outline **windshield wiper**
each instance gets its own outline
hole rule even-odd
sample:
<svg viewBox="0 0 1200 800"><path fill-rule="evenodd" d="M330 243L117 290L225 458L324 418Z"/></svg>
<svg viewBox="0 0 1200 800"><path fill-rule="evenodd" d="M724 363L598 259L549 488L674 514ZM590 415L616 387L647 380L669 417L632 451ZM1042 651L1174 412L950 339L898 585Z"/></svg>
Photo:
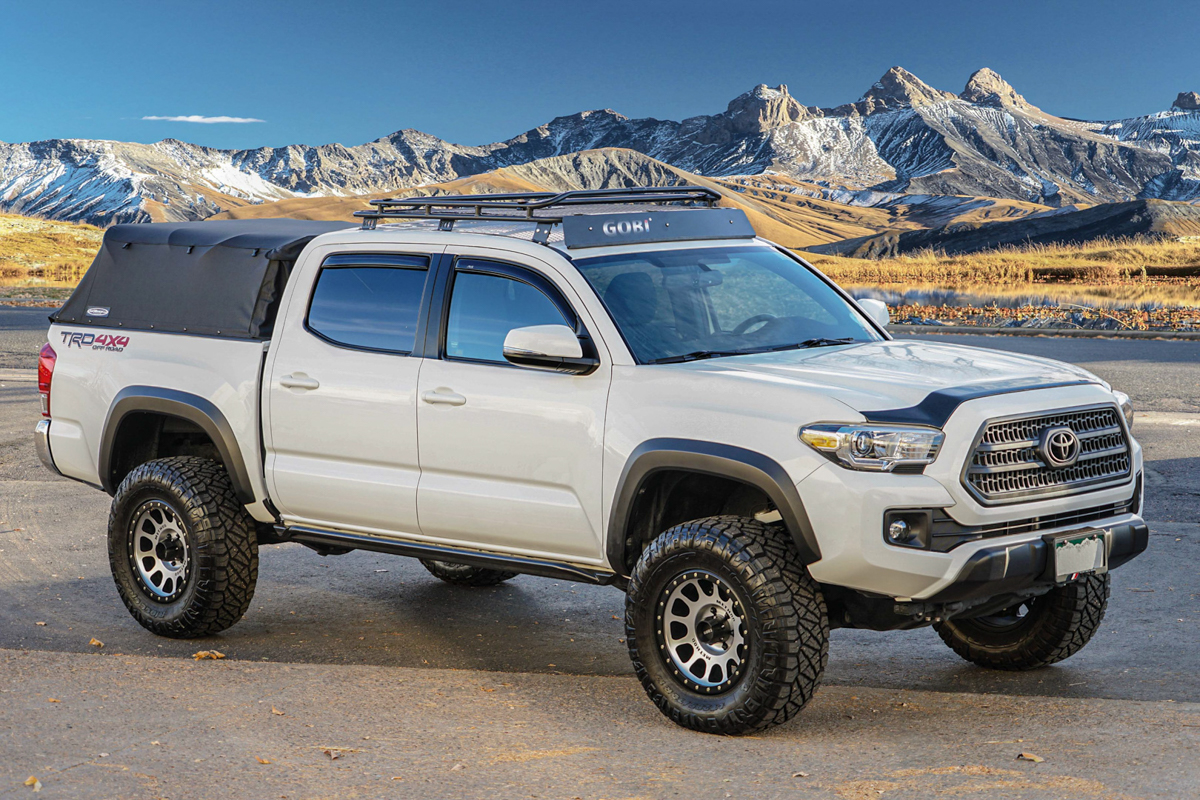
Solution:
<svg viewBox="0 0 1200 800"><path fill-rule="evenodd" d="M822 337L809 339L799 343L792 343L766 347L735 350L701 350L673 356L669 356L653 360L647 363L656 364L679 363L721 357L752 354L839 345L852 343L856 341L853 337L835 338L826 338Z"/></svg>
<svg viewBox="0 0 1200 800"><path fill-rule="evenodd" d="M710 350L701 350L684 354L669 356L652 360L646 363L653 364L662 364L686 362L711 358L730 356L747 354L755 351L739 350L718 351Z"/></svg>
<svg viewBox="0 0 1200 800"><path fill-rule="evenodd" d="M833 338L820 337L809 339L799 343L793 344L782 345L775 347L769 349L772 351L776 351L792 349L805 349L818 347L833 346L852 343L856 341L853 337Z"/></svg>

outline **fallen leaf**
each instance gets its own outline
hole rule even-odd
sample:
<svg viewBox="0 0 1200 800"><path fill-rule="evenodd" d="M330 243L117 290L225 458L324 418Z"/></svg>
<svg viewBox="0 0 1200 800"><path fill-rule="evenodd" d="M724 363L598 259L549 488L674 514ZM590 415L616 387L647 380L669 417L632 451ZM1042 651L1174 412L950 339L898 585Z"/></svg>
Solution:
<svg viewBox="0 0 1200 800"><path fill-rule="evenodd" d="M200 651L194 654L193 657L196 661L208 659L215 660L225 658L224 654L216 650L206 651Z"/></svg>
<svg viewBox="0 0 1200 800"><path fill-rule="evenodd" d="M496 689L494 688L485 687L481 686L480 689L481 691L490 693L496 691Z"/></svg>
<svg viewBox="0 0 1200 800"><path fill-rule="evenodd" d="M61 700L54 698L47 698L47 702L54 703L61 703Z"/></svg>
<svg viewBox="0 0 1200 800"><path fill-rule="evenodd" d="M345 747L319 746L322 751L332 759L340 758L347 753L356 753L363 752L359 749ZM308 727L312 727L310 724Z"/></svg>
<svg viewBox="0 0 1200 800"><path fill-rule="evenodd" d="M1043 758L1031 753L1021 753L1017 756L1017 760L1023 760L1035 763L1040 763L1044 761Z"/></svg>
<svg viewBox="0 0 1200 800"><path fill-rule="evenodd" d="M451 771L455 771L465 769L465 765L461 763L458 763L451 767Z"/></svg>
<svg viewBox="0 0 1200 800"><path fill-rule="evenodd" d="M256 761L261 764L266 765L266 764L270 764L272 762L270 760L255 756L256 760Z"/></svg>
<svg viewBox="0 0 1200 800"><path fill-rule="evenodd" d="M25 786L32 788L35 793L40 792L42 785L40 781L34 776L30 776L24 783Z"/></svg>
<svg viewBox="0 0 1200 800"><path fill-rule="evenodd" d="M105 644L99 640L95 638L91 638L89 644L94 647L103 648Z"/></svg>
<svg viewBox="0 0 1200 800"><path fill-rule="evenodd" d="M799 777L800 778L804 778L809 777L809 773L801 771L799 772L793 773L792 777L795 778Z"/></svg>
<svg viewBox="0 0 1200 800"><path fill-rule="evenodd" d="M285 712L279 710L273 706L271 708L271 712L273 715L284 716Z"/></svg>

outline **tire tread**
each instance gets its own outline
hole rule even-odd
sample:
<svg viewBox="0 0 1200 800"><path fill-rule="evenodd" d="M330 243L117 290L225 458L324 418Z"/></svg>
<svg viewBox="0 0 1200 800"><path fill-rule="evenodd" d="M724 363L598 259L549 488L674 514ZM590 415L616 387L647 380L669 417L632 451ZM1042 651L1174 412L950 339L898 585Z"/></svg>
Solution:
<svg viewBox="0 0 1200 800"><path fill-rule="evenodd" d="M214 460L193 456L175 456L147 462L133 469L122 482L114 497L109 519L109 559L115 577L118 573L119 559L125 559L124 542L126 520L123 513L127 500L147 489L155 490L176 498L196 537L196 552L193 557L196 591L185 612L169 620L159 620L144 614L140 608L141 598L131 595L138 590L116 581L122 601L137 621L153 633L170 638L197 638L216 634L232 626L246 613L253 598L258 574L258 549L254 522L237 497L230 479L223 466Z"/></svg>
<svg viewBox="0 0 1200 800"><path fill-rule="evenodd" d="M1090 640L1104 619L1110 592L1110 574L1090 575L1077 581L1053 589L1040 603L1038 613L1041 617L1030 628L1028 636L1016 643L1001 647L993 644L977 625L971 625L969 620L956 624L955 620L935 624L935 629L943 641L963 659L987 668L1010 671L1022 671L1040 668L1065 660L1080 651Z"/></svg>
<svg viewBox="0 0 1200 800"><path fill-rule="evenodd" d="M625 621L627 642L634 668L648 696L667 717L681 726L695 730L726 734L749 733L783 723L795 716L811 700L821 680L828 658L829 623L823 598L782 526L770 525L745 517L717 516L690 521L667 530L649 544L637 563L629 584ZM645 594L654 567L673 554L689 550L708 551L734 570L744 582L763 624L764 669L754 678L756 685L744 704L727 713L714 713L680 707L664 694L647 671L634 620L639 604L656 602ZM659 658L650 642L650 657Z"/></svg>

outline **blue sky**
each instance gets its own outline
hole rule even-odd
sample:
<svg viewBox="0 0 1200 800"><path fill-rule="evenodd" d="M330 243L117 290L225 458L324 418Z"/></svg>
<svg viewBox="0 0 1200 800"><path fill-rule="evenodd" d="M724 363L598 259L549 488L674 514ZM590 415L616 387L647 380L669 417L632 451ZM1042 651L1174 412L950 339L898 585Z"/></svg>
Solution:
<svg viewBox="0 0 1200 800"><path fill-rule="evenodd" d="M172 137L217 147L339 142L352 146L409 127L467 145L511 137L560 115L607 106L627 115L678 119L722 111L729 100L758 83L783 84L804 104L828 106L856 100L890 65L901 65L936 87L960 92L971 71L986 65L998 71L1033 103L1059 115L1090 119L1128 116L1167 109L1179 91L1200 91L1200 3L1141 0L959 2L767 2L541 1L362 2L89 2L0 0L0 140L13 142L59 137L100 138L147 142ZM263 122L201 124L145 118L192 115L257 119Z"/></svg>

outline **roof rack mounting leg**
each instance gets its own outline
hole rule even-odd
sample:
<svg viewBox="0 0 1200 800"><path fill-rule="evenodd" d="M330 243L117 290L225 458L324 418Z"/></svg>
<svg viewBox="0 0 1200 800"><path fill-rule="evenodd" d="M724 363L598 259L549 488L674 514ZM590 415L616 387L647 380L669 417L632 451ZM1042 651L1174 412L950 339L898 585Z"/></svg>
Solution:
<svg viewBox="0 0 1200 800"><path fill-rule="evenodd" d="M554 222L539 222L536 227L535 231L532 238L533 242L541 244L547 244L553 228Z"/></svg>
<svg viewBox="0 0 1200 800"><path fill-rule="evenodd" d="M453 230L455 219L441 219L439 222L439 230L448 232Z"/></svg>

